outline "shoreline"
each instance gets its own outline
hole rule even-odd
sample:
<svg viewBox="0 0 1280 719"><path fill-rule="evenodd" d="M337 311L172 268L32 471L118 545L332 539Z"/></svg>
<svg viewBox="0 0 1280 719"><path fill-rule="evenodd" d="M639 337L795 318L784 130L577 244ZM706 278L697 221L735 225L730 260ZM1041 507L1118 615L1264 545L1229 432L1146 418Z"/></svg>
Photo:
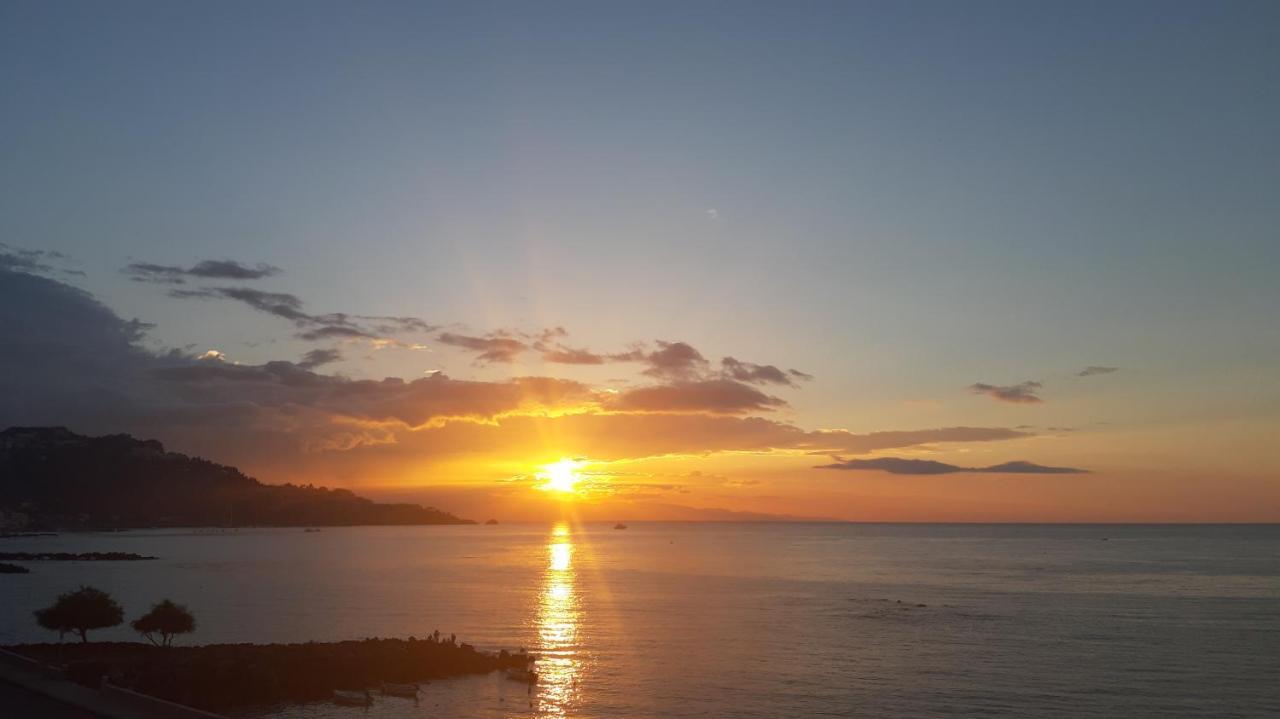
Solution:
<svg viewBox="0 0 1280 719"><path fill-rule="evenodd" d="M383 683L414 683L530 667L536 657L524 651L482 651L469 644L436 635L427 638L381 639L276 644L222 644L164 647L134 642L48 643L7 645L0 649L55 668L70 682L89 688L114 687L204 711L242 713L288 705L331 700L335 691L375 690Z"/></svg>

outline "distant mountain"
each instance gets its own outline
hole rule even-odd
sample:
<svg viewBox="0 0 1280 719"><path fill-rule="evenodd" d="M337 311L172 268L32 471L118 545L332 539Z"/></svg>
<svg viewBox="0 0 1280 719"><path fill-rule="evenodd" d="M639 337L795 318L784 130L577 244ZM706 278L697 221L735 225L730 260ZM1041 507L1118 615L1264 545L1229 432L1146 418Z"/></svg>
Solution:
<svg viewBox="0 0 1280 719"><path fill-rule="evenodd" d="M408 503L379 504L342 489L307 486L263 484L231 467L165 450L160 441L136 439L128 435L85 437L62 427L13 427L0 433L0 529L71 528L130 528L160 526L312 526L466 524L474 523L437 509Z"/></svg>

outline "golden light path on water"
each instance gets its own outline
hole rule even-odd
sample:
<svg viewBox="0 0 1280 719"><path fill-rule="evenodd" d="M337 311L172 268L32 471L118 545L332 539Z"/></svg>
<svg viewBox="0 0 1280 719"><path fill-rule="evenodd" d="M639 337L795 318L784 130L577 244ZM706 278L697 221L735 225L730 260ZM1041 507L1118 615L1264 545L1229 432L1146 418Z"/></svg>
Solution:
<svg viewBox="0 0 1280 719"><path fill-rule="evenodd" d="M576 653L581 610L580 600L575 587L572 534L568 523L560 522L554 526L548 541L548 562L539 599L537 626L541 645L537 665L537 711L540 716L567 716L577 702L580 660Z"/></svg>

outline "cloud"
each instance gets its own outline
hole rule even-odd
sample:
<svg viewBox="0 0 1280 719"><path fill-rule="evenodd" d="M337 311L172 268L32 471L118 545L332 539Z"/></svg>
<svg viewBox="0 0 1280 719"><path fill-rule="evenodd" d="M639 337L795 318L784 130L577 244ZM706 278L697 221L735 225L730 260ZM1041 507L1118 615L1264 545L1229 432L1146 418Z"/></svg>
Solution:
<svg viewBox="0 0 1280 719"><path fill-rule="evenodd" d="M555 363L577 365L599 365L605 363L606 356L593 353L586 349L558 346L558 347L544 351L542 357L545 361Z"/></svg>
<svg viewBox="0 0 1280 719"><path fill-rule="evenodd" d="M692 346L684 342L669 342L658 340L658 350L646 353L631 353L623 357L636 357L642 360L649 366L641 373L648 376L667 379L688 379L701 374L708 364L707 360Z"/></svg>
<svg viewBox="0 0 1280 719"><path fill-rule="evenodd" d="M271 292L249 288L235 287L216 287L197 290L170 290L169 296L181 298L222 298L236 300L258 311L273 315L293 322L299 325L318 323L318 319L302 311L303 302L293 294Z"/></svg>
<svg viewBox="0 0 1280 719"><path fill-rule="evenodd" d="M339 312L316 315L303 311L304 303L296 295L242 287L205 287L198 289L172 289L167 293L171 298L226 299L236 301L253 309L291 322L301 330L294 336L309 341L342 340L367 340L380 345L390 345L416 348L420 346L403 342L387 336L402 332L433 332L435 327L416 317L351 315Z"/></svg>
<svg viewBox="0 0 1280 719"><path fill-rule="evenodd" d="M307 352L297 364L299 367L310 370L323 365L341 361L342 357L341 353L335 349L314 349Z"/></svg>
<svg viewBox="0 0 1280 719"><path fill-rule="evenodd" d="M70 259L66 254L56 251L36 250L14 247L0 241L0 271L21 272L38 275L57 273L83 276L84 272L57 267L52 263L64 263Z"/></svg>
<svg viewBox="0 0 1280 719"><path fill-rule="evenodd" d="M436 337L437 341L448 345L460 347L477 353L477 361L488 363L513 363L518 359L519 355L530 347L525 342L509 336L494 334L483 337L469 336L447 332L443 332Z"/></svg>
<svg viewBox="0 0 1280 719"><path fill-rule="evenodd" d="M337 376L319 374L299 364L276 360L261 365L235 365L223 363L192 363L153 368L150 376L169 385L173 395L193 404L243 402L293 411L303 408L321 413L331 421L336 418L399 423L407 429L447 418L489 421L506 411L574 407L596 399L590 387L574 381L537 377L523 377L497 382L461 381L439 374L409 381L390 377L380 380L355 380Z"/></svg>
<svg viewBox="0 0 1280 719"><path fill-rule="evenodd" d="M1039 465L1025 461L1014 461L986 467L964 467L936 461L890 457L842 460L831 464L817 466L818 469L877 471L901 475L935 475L959 473L1018 474L1086 474L1089 470L1067 467L1055 467Z"/></svg>
<svg viewBox="0 0 1280 719"><path fill-rule="evenodd" d="M1025 381L1014 385L1001 386L982 383L976 383L969 386L970 391L976 394L983 394L1003 402L1028 404L1044 402L1036 393L1042 386L1041 382L1034 381Z"/></svg>
<svg viewBox="0 0 1280 719"><path fill-rule="evenodd" d="M998 427L956 427L860 433L836 429L812 430L751 414L785 407L784 402L748 384L721 377L678 380L616 393L577 381L547 377L520 377L499 381L456 380L442 373L415 379L354 379L322 372L337 350L314 349L299 360L242 365L185 351L152 352L141 345L149 325L121 318L85 292L56 281L24 273L0 272L0 385L0 426L57 424L91 434L124 432L160 439L176 449L239 465L272 481L404 481L458 460L518 464L540 457L581 456L601 461L730 452L851 455L936 444L1003 441L1031 436L1030 432ZM310 316L289 294L239 295L270 312Z"/></svg>
<svg viewBox="0 0 1280 719"><path fill-rule="evenodd" d="M796 379L811 380L811 376L796 370L784 371L772 365L763 365L740 361L732 357L724 357L721 361L721 371L724 376L737 381L755 384L776 384L790 386L795 386Z"/></svg>
<svg viewBox="0 0 1280 719"><path fill-rule="evenodd" d="M815 447L836 446L844 448L838 453L861 454L887 449L894 449L920 446L937 443L1002 441L1035 436L1031 432L1007 428L955 426L918 430L895 430L856 434L841 430L818 430L810 433L814 440L810 444ZM816 449L815 453L826 453Z"/></svg>
<svg viewBox="0 0 1280 719"><path fill-rule="evenodd" d="M759 411L771 411L788 405L785 401L765 394L754 388L736 381L725 379L677 383L632 389L619 394L606 405L611 409L629 411L662 412L706 412L716 414L742 414Z"/></svg>
<svg viewBox="0 0 1280 719"><path fill-rule="evenodd" d="M795 369L783 370L773 365L759 364L739 360L733 357L722 357L718 371L712 371L710 362L692 345L679 341L673 342L658 340L656 349L650 350L642 343L638 343L625 352L611 353L597 353L585 348L577 348L549 340L567 335L562 328L555 328L555 334L540 336L532 345L546 362L574 365L600 365L608 363L640 363L645 365L640 374L653 378L690 384L721 379L742 383L760 385L771 384L794 387L798 381L811 381L813 376Z"/></svg>
<svg viewBox="0 0 1280 719"><path fill-rule="evenodd" d="M1119 371L1120 367L1106 366L1088 366L1076 373L1076 377L1086 377L1109 374Z"/></svg>
<svg viewBox="0 0 1280 719"><path fill-rule="evenodd" d="M439 327L429 324L420 318L408 316L374 316L356 315L354 318L381 323L374 328L380 332L386 334L393 334L399 332L414 332L427 333L435 331Z"/></svg>
<svg viewBox="0 0 1280 719"><path fill-rule="evenodd" d="M276 275L281 272L280 268L264 263L251 266L231 260L203 260L188 268L150 263L132 263L123 268L121 272L137 282L164 284L184 284L188 278L238 280L255 280Z"/></svg>
<svg viewBox="0 0 1280 719"><path fill-rule="evenodd" d="M109 413L112 407L127 407L138 393L138 370L163 360L139 347L151 325L135 320L123 320L88 293L52 279L23 272L0 270L0 425L58 423L61 418Z"/></svg>
<svg viewBox="0 0 1280 719"><path fill-rule="evenodd" d="M311 341L338 340L378 339L377 336L356 327L348 325L324 325L300 332L294 335L300 339Z"/></svg>

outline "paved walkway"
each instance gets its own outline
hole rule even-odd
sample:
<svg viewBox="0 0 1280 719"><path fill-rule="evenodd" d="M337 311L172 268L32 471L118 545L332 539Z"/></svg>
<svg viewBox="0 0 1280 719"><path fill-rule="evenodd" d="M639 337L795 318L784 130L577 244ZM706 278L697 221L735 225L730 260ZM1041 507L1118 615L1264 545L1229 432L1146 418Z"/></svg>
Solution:
<svg viewBox="0 0 1280 719"><path fill-rule="evenodd" d="M68 681L40 665L6 651L0 651L0 715L6 719L13 718L94 719L219 719L219 715L202 712L124 691L99 691ZM23 709L10 712L10 706Z"/></svg>
<svg viewBox="0 0 1280 719"><path fill-rule="evenodd" d="M22 718L61 719L101 719L101 715L57 700L6 681L0 681L0 705L3 709L4 716L16 719Z"/></svg>

